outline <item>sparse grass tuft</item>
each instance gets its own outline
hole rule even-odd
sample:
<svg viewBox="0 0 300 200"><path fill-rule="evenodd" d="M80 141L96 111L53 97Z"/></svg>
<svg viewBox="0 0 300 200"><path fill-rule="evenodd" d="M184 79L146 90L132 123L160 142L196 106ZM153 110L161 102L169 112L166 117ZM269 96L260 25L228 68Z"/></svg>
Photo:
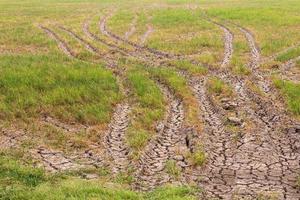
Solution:
<svg viewBox="0 0 300 200"><path fill-rule="evenodd" d="M274 82L275 86L281 91L284 96L286 100L287 106L288 104L288 109L293 113L298 116L300 115L300 84L293 83L293 82L276 79Z"/></svg>
<svg viewBox="0 0 300 200"><path fill-rule="evenodd" d="M168 174L177 179L180 176L181 172L180 167L176 165L176 161L172 160L168 160L166 163L166 170Z"/></svg>
<svg viewBox="0 0 300 200"><path fill-rule="evenodd" d="M225 83L220 79L214 77L214 78L209 79L208 84L208 88L209 92L217 96L224 97L228 97L232 95L233 93L233 91L231 87Z"/></svg>

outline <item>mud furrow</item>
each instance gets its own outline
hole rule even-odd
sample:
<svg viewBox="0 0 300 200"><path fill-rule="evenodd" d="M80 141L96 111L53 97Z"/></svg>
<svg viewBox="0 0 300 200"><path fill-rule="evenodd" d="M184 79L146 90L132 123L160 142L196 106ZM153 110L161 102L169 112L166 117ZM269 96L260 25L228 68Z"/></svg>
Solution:
<svg viewBox="0 0 300 200"><path fill-rule="evenodd" d="M134 34L136 30L136 26L138 17L136 14L133 20L130 25L130 29L125 33L124 38L126 40L127 40Z"/></svg>
<svg viewBox="0 0 300 200"><path fill-rule="evenodd" d="M131 56L127 53L125 52L127 51L115 45L110 43L105 40L100 38L89 30L89 23L90 22L86 21L85 22L83 25L83 32L90 38L94 40L103 44L112 50L120 53L123 55L127 56Z"/></svg>
<svg viewBox="0 0 300 200"><path fill-rule="evenodd" d="M107 36L111 38L116 41L120 41L125 43L135 48L136 49L135 52L144 51L145 54L145 51L150 53L156 56L158 56L158 58L178 58L182 57L179 55L175 55L163 52L144 46L139 45L135 43L125 39L115 34L108 30L106 26L106 22L109 17L111 17L111 15L107 16L106 16L100 20L99 26L102 33Z"/></svg>
<svg viewBox="0 0 300 200"><path fill-rule="evenodd" d="M75 53L73 53L69 47L66 43L66 42L61 39L57 34L48 28L43 26L39 25L40 28L46 32L49 36L50 37L56 41L58 43L59 47L67 56L75 58L73 57L75 57Z"/></svg>
<svg viewBox="0 0 300 200"><path fill-rule="evenodd" d="M52 126L62 130L66 132L72 133L76 133L87 130L89 127L89 126L81 124L71 123L73 124L67 124L60 121L56 119L46 115L41 118L41 121L47 123L45 124L50 124Z"/></svg>
<svg viewBox="0 0 300 200"><path fill-rule="evenodd" d="M109 130L105 138L104 143L107 152L113 160L112 169L113 173L124 172L127 168L129 164L128 154L129 150L125 142L125 133L128 127L129 123L129 116L130 108L128 104L124 103L117 106L115 111L111 122L109 126ZM80 37L70 30L64 29L79 41L87 47L85 48L91 47L95 49L95 53L99 52L99 50L88 43ZM116 64L109 58L105 58L105 62L111 66Z"/></svg>
<svg viewBox="0 0 300 200"><path fill-rule="evenodd" d="M216 25L224 32L224 55L223 59L221 63L221 67L225 67L230 63L233 53L233 40L234 36L233 34L228 28L221 24L216 22L209 19L207 19L207 20Z"/></svg>
<svg viewBox="0 0 300 200"><path fill-rule="evenodd" d="M1 128L0 141L0 150L6 150L12 148L17 149L20 144L23 141L27 138L25 132L19 130L9 129L5 129Z"/></svg>
<svg viewBox="0 0 300 200"><path fill-rule="evenodd" d="M147 29L145 33L141 36L140 41L140 43L143 47L148 38L151 34L152 33L154 32L154 29L152 25L148 24L147 27Z"/></svg>
<svg viewBox="0 0 300 200"><path fill-rule="evenodd" d="M60 29L68 33L69 34L82 44L84 45L87 50L100 56L104 56L99 50L87 41L82 38L72 31L64 27L60 26L59 27Z"/></svg>
<svg viewBox="0 0 300 200"><path fill-rule="evenodd" d="M113 118L109 126L109 130L105 138L104 143L107 152L102 152L100 155L102 155L100 159L99 155L95 150L100 147L98 143L95 147L86 151L83 155L79 154L75 155L77 160L82 160L88 163L88 165L92 165L97 167L98 164L102 165L103 157L111 157L113 161L112 168L113 172L116 173L124 170L128 167L129 161L127 156L129 151L125 143L125 132L129 124L129 115L130 109L129 104L125 103L117 106L117 107L114 113ZM92 50L93 52L101 55L99 49L93 46L89 43L73 32L65 28L61 27L61 29L67 32L81 43L88 49ZM104 56L106 64L108 62L109 67L116 66L115 62L110 57L108 58ZM67 162L62 159L62 163L66 162L69 167L65 168L73 168L73 165L70 164L71 161ZM55 153L53 156L60 155ZM52 167L54 171L56 167ZM126 93L126 90L122 91ZM58 126L62 126L59 123ZM47 166L51 168L51 165ZM67 128L63 126L62 128Z"/></svg>
<svg viewBox="0 0 300 200"><path fill-rule="evenodd" d="M140 190L150 190L168 181L169 177L164 173L165 164L167 160L171 158L174 153L174 149L173 149L182 137L182 127L184 118L184 114L183 105L182 101L173 96L168 89L161 85L162 90L163 92L169 100L168 101L170 102L168 114L166 122L160 132L159 131L157 137L147 146L145 151L140 160L137 167L137 171L135 175L136 183L135 187Z"/></svg>
<svg viewBox="0 0 300 200"><path fill-rule="evenodd" d="M205 96L205 89L200 87L196 91L202 104L202 109L207 116L206 119L208 125L206 129L206 138L208 133L215 136L207 140L204 139L205 143L214 148L206 148L209 155L209 161L204 170L195 176L202 176L203 180L199 182L201 186L205 188L208 197L224 199L232 199L236 196L245 198L256 199L259 192L278 192L279 199L299 198L299 193L295 185L297 173L299 170L299 154L295 154L295 148L300 147L299 138L293 142L291 137L278 136L278 126L274 123L279 119L270 112L269 107L266 107L256 95L248 89L243 79L233 76L228 70L224 69L216 72L212 72L213 75L223 80L229 84L235 86L235 92L239 95L233 100L239 109L234 110L238 117L246 114L245 118L256 126L249 130L244 128L243 124L239 125L242 131L238 133L238 139L234 139L232 135L226 131L222 130L222 123L220 113L227 114L216 107L215 110L211 111L210 103ZM252 106L253 98L256 105ZM298 131L292 129L294 133ZM216 126L217 129L211 128ZM213 121L214 125L210 125Z"/></svg>
<svg viewBox="0 0 300 200"><path fill-rule="evenodd" d="M244 33L247 40L250 48L251 50L251 61L249 65L252 69L256 69L259 65L260 59L260 50L258 46L255 41L253 34L248 30L242 27L239 27L240 31Z"/></svg>
<svg viewBox="0 0 300 200"><path fill-rule="evenodd" d="M300 43L299 43L295 45L293 45L279 52L275 53L275 54L268 57L262 59L262 63L265 63L271 61L275 59L280 55L286 53L291 50L300 46Z"/></svg>
<svg viewBox="0 0 300 200"><path fill-rule="evenodd" d="M129 161L128 157L129 151L128 147L126 145L125 138L125 134L130 122L129 117L130 110L130 106L126 103L122 103L124 104L119 104L117 107L110 125L110 128L105 138L105 142L106 148L113 160L112 169L113 173L121 172L125 172L127 168L128 170Z"/></svg>

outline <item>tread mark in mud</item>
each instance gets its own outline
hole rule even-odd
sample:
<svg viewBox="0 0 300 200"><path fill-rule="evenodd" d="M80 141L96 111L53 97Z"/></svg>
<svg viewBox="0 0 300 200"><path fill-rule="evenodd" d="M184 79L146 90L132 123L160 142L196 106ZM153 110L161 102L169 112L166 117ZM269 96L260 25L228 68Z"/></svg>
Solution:
<svg viewBox="0 0 300 200"><path fill-rule="evenodd" d="M130 25L130 29L125 33L124 38L126 40L127 40L134 34L136 30L136 26L138 18L138 17L139 16L135 15L133 20Z"/></svg>
<svg viewBox="0 0 300 200"><path fill-rule="evenodd" d="M124 172L128 166L129 165L129 161L128 157L129 151L128 147L126 145L125 138L125 134L130 122L129 117L130 109L129 105L126 103L124 104L119 104L117 107L110 125L110 129L107 134L105 138L105 142L106 148L113 160L112 171L115 173L120 172Z"/></svg>
<svg viewBox="0 0 300 200"><path fill-rule="evenodd" d="M172 156L174 150L172 149L181 138L182 136L182 126L184 118L183 104L181 100L177 99L163 86L161 86L162 90L169 100L170 101L170 105L166 123L163 128L158 134L156 138L147 146L145 151L141 158L137 167L137 171L135 176L136 180L136 188L142 190L150 190L168 181L168 176L163 172L165 165L166 161Z"/></svg>
<svg viewBox="0 0 300 200"><path fill-rule="evenodd" d="M148 24L147 27L147 29L143 35L141 36L140 41L141 45L143 45L143 47L148 38L154 31L154 29L152 25Z"/></svg>
<svg viewBox="0 0 300 200"><path fill-rule="evenodd" d="M71 50L67 44L54 32L48 28L40 25L39 27L46 32L49 36L50 37L55 40L58 44L60 49L68 56L74 58L75 56L75 55Z"/></svg>

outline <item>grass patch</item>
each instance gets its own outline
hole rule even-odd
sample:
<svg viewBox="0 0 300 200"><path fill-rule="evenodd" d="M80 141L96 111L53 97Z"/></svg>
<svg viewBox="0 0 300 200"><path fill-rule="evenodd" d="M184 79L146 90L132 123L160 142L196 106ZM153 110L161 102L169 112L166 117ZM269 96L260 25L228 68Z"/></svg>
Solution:
<svg viewBox="0 0 300 200"><path fill-rule="evenodd" d="M95 66L75 61L66 63L63 58L59 57L37 56L6 56L1 57L0 68L1 73L0 78L0 109L1 113L0 118L5 119L39 117L40 113L50 113L55 117L67 122L72 121L89 124L104 123L109 121L111 112L115 103L119 101L121 97L118 86L114 77L111 72Z"/></svg>
<svg viewBox="0 0 300 200"><path fill-rule="evenodd" d="M292 82L277 79L273 81L275 85L281 91L284 96L285 97L288 108L292 113L298 116L300 115L300 84L296 84Z"/></svg>
<svg viewBox="0 0 300 200"><path fill-rule="evenodd" d="M176 199L191 200L196 199L196 194L199 190L185 186L181 187L169 186L159 188L150 193L140 193L129 190L127 186L122 184L118 184L101 180L85 180L79 179L65 175L55 176L46 176L43 170L24 166L24 165L17 161L12 157L1 154L0 157L0 199L19 200L38 200L42 199L49 200L76 199L81 199L83 200L88 199L123 200L172 200ZM129 178L125 178L126 182Z"/></svg>
<svg viewBox="0 0 300 200"><path fill-rule="evenodd" d="M296 58L298 56L300 56L300 47L298 47L293 49L292 49L285 53L278 56L275 60L278 61L282 62L286 62L291 59Z"/></svg>
<svg viewBox="0 0 300 200"><path fill-rule="evenodd" d="M179 61L175 61L171 62L172 65L176 65L175 66L177 69L186 71L193 75L197 76L204 75L207 73L207 69L203 67L194 65L190 62L185 60L177 60Z"/></svg>
<svg viewBox="0 0 300 200"><path fill-rule="evenodd" d="M208 84L208 90L210 93L220 97L230 97L233 93L233 91L231 87L225 83L220 79L214 77L214 78L209 79Z"/></svg>

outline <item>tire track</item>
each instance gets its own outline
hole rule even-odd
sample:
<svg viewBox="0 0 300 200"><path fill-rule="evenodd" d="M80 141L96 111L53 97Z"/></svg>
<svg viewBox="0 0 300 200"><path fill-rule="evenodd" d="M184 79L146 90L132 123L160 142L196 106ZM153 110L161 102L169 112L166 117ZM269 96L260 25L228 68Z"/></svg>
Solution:
<svg viewBox="0 0 300 200"><path fill-rule="evenodd" d="M43 26L39 25L39 29L40 28L46 32L49 36L49 37L53 39L57 42L60 49L68 56L74 58L76 57L75 53L71 51L70 47L68 46L66 42L61 39L57 34L48 28Z"/></svg>
<svg viewBox="0 0 300 200"><path fill-rule="evenodd" d="M140 159L137 167L137 171L135 175L136 183L135 188L141 190L150 190L170 180L164 171L166 161L171 158L174 153L174 146L178 143L182 136L182 128L184 116L183 104L181 100L176 98L167 88L161 85L162 90L165 95L170 103L166 122L164 126L158 134L156 138L147 146L144 153Z"/></svg>
<svg viewBox="0 0 300 200"><path fill-rule="evenodd" d="M104 143L107 152L101 157L111 157L113 161L112 168L113 172L116 173L125 170L129 163L128 156L128 149L125 143L125 133L130 121L129 118L130 107L128 103L124 103L118 105L116 109L111 122L109 126L109 130L105 137ZM98 54L104 57L107 64L111 67L117 66L113 60L108 60L111 59L106 57L101 54L99 49L98 49L88 42L70 30L63 27L59 27L65 31L77 40L89 50L96 54ZM84 156L94 160L99 160L99 158L95 157L95 152L91 149L86 151ZM65 162L69 165L73 167L72 165L62 159L64 164ZM59 155L55 153L54 156ZM96 147L100 148L97 144ZM107 155L112 154L109 156Z"/></svg>
<svg viewBox="0 0 300 200"><path fill-rule="evenodd" d="M220 28L224 33L224 55L223 59L221 63L221 67L223 68L229 65L230 62L233 54L233 42L234 36L232 32L225 26L208 18L206 18L206 20L214 24Z"/></svg>
<svg viewBox="0 0 300 200"><path fill-rule="evenodd" d="M262 63L270 62L271 61L275 59L280 55L286 53L291 50L300 46L300 43L293 45L285 49L270 56L262 59Z"/></svg>
<svg viewBox="0 0 300 200"><path fill-rule="evenodd" d="M84 45L86 49L92 53L94 53L102 57L106 56L103 54L95 47L87 41L82 38L76 34L72 31L64 27L60 26L58 28L64 31L70 35L78 41L83 45Z"/></svg>
<svg viewBox="0 0 300 200"><path fill-rule="evenodd" d="M129 105L130 104L125 103L117 105L113 118L110 125L110 129L107 134L105 138L106 149L107 149L113 160L112 171L115 173L121 172L125 172L129 165L129 160L128 156L129 152L129 148L125 145L126 143L125 139L126 141L125 134L130 122L129 115L131 109Z"/></svg>
<svg viewBox="0 0 300 200"><path fill-rule="evenodd" d="M138 18L137 14L136 14L133 20L130 25L130 29L125 33L124 38L126 40L127 40L134 34L136 30L136 26Z"/></svg>
<svg viewBox="0 0 300 200"><path fill-rule="evenodd" d="M60 121L47 115L44 115L41 119L42 122L45 122L45 124L48 124L52 126L62 130L66 132L73 133L77 133L83 131L85 131L90 128L90 127L86 125L73 123L71 124L67 124Z"/></svg>
<svg viewBox="0 0 300 200"><path fill-rule="evenodd" d="M89 22L87 21L85 21L83 25L83 32L90 38L94 40L103 44L112 50L120 53L121 55L126 56L131 56L126 52L127 51L113 44L109 43L105 40L100 38L89 30Z"/></svg>
<svg viewBox="0 0 300 200"><path fill-rule="evenodd" d="M249 90L246 86L245 81L232 75L226 70L215 72L215 75L231 85L235 85L235 90L239 97L236 100L240 110L247 113L248 119L256 124L256 129L243 133L239 142L240 144L234 155L234 163L229 165L223 165L218 169L217 173L223 175L208 191L216 197L228 199L232 199L235 193L239 196L253 198L257 197L257 192L262 191L278 191L281 199L288 199L289 196L298 198L299 194L294 184L296 172L299 168L299 163L294 161L300 158L298 154L294 154L295 147L299 146L299 138L292 142L291 138L284 136L278 138L279 129L284 123L283 116L279 113L274 114L274 106ZM290 168L286 168L285 162L289 162ZM252 101L256 104L256 108L251 107ZM212 181L210 177L208 183ZM229 173L230 177L226 177ZM279 122L282 124L277 124Z"/></svg>
<svg viewBox="0 0 300 200"><path fill-rule="evenodd" d="M11 129L1 128L0 143L0 151L9 149L14 148L12 149L17 149L21 142L28 138L25 132L19 130Z"/></svg>
<svg viewBox="0 0 300 200"><path fill-rule="evenodd" d="M140 38L140 44L143 46L145 46L145 43L146 41L149 37L154 31L154 29L152 25L150 24L147 25L147 29L146 31Z"/></svg>
<svg viewBox="0 0 300 200"><path fill-rule="evenodd" d="M139 45L135 43L125 39L113 33L107 29L106 25L107 19L111 17L112 15L113 14L106 16L101 19L99 25L100 30L103 34L117 42L119 42L117 41L123 42L135 48L135 52L145 51L144 52L144 53L148 52L156 56L156 58L160 59L164 58L171 59L177 59L182 57L179 55L162 52L155 49L144 46Z"/></svg>

